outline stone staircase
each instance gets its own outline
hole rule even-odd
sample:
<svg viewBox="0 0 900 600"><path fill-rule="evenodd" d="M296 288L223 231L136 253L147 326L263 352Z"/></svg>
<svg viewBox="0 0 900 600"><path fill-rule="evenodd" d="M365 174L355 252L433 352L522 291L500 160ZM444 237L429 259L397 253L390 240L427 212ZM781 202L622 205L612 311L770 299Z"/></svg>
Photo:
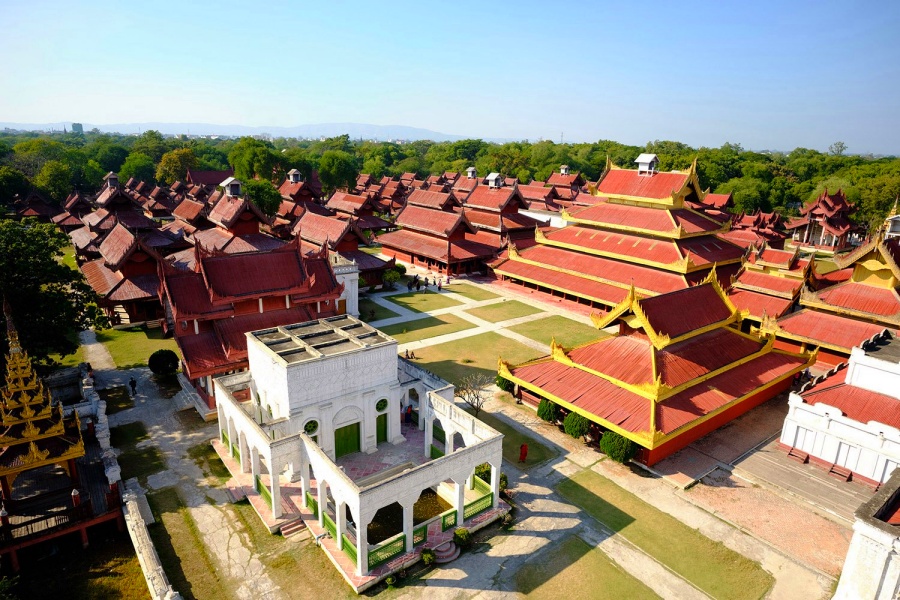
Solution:
<svg viewBox="0 0 900 600"><path fill-rule="evenodd" d="M287 539L302 533L308 531L306 526L300 517L281 526L280 531L283 537Z"/></svg>
<svg viewBox="0 0 900 600"><path fill-rule="evenodd" d="M434 548L435 556L435 564L443 564L451 562L460 556L460 549L451 539L445 542L440 544Z"/></svg>

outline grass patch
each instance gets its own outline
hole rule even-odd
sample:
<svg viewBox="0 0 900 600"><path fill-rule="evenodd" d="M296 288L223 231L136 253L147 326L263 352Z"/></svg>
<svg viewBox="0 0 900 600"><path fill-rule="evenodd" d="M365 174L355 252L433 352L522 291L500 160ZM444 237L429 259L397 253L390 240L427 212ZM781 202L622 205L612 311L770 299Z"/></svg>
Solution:
<svg viewBox="0 0 900 600"><path fill-rule="evenodd" d="M188 455L201 469L205 474L218 480L218 486L224 485L232 476L209 442L203 442L188 449Z"/></svg>
<svg viewBox="0 0 900 600"><path fill-rule="evenodd" d="M483 287L465 283L455 283L442 288L446 291L452 292L461 295L474 301L482 301L500 297L500 296L484 289Z"/></svg>
<svg viewBox="0 0 900 600"><path fill-rule="evenodd" d="M815 259L815 267L816 273L820 275L824 275L838 270L837 266L832 260L820 259Z"/></svg>
<svg viewBox="0 0 900 600"><path fill-rule="evenodd" d="M424 318L379 328L382 332L393 337L400 343L405 343L435 337L476 327L472 323L455 315L448 314L441 316Z"/></svg>
<svg viewBox="0 0 900 600"><path fill-rule="evenodd" d="M358 304L361 320L367 322L375 321L399 316L399 313L394 312L369 299L360 298Z"/></svg>
<svg viewBox="0 0 900 600"><path fill-rule="evenodd" d="M123 369L146 366L149 356L158 349L169 349L178 353L178 348L174 339L163 338L162 328L150 329L142 327L120 330L110 329L95 332L97 340L105 345L118 368Z"/></svg>
<svg viewBox="0 0 900 600"><path fill-rule="evenodd" d="M122 451L117 458L122 471L122 480L136 476L143 484L149 475L162 471L166 466L162 455L156 447L148 445L138 448L138 443L149 439L149 435L144 425L140 421L110 428L110 444Z"/></svg>
<svg viewBox="0 0 900 600"><path fill-rule="evenodd" d="M566 348L570 348L603 338L608 337L608 333L590 326L559 315L556 315L520 324L508 328L509 330L539 342L549 345L553 339Z"/></svg>
<svg viewBox="0 0 900 600"><path fill-rule="evenodd" d="M174 488L166 488L147 495L148 500L157 522L149 527L149 532L166 574L174 588L181 593L185 600L215 598L230 598L229 587L218 574L216 566L206 549L202 537L192 516L181 500Z"/></svg>
<svg viewBox="0 0 900 600"><path fill-rule="evenodd" d="M134 407L134 401L129 392L127 386L114 386L97 391L102 400L106 401L107 405L106 410L107 414L113 414Z"/></svg>
<svg viewBox="0 0 900 600"><path fill-rule="evenodd" d="M488 332L474 336L428 347L416 351L417 363L448 381L456 383L466 376L479 373L494 377L496 373L498 357L502 356L506 360L514 364L528 361L542 355L541 351L534 349L494 332Z"/></svg>
<svg viewBox="0 0 900 600"><path fill-rule="evenodd" d="M75 259L75 251L74 246L70 245L63 248L63 256L59 259L61 263L67 266L73 270L78 271L78 267L77 263Z"/></svg>
<svg viewBox="0 0 900 600"><path fill-rule="evenodd" d="M324 552L309 539L301 542L290 542L279 536L270 534L262 525L259 518L250 504L245 500L230 506L254 550L266 568L266 573L281 589L281 593L286 597L299 600L305 600L309 598L354 599L358 598L338 573ZM305 577L302 586L297 585L297 573L315 573L314 577Z"/></svg>
<svg viewBox="0 0 900 600"><path fill-rule="evenodd" d="M556 451L544 444L534 437L523 433L492 414L482 410L477 418L504 435L502 446L503 457L505 461L516 465L520 468L530 468L547 460L557 455ZM522 464L518 463L520 445L528 444L528 455L526 463Z"/></svg>
<svg viewBox="0 0 900 600"><path fill-rule="evenodd" d="M116 532L114 524L92 528L90 532L91 544L86 550L82 548L79 536L68 535L56 539L49 545L38 546L18 551L23 567L18 584L12 590L15 598L40 600L65 598L75 600L148 598L148 592L141 568L128 534ZM59 551L51 557L49 553L54 548Z"/></svg>
<svg viewBox="0 0 900 600"><path fill-rule="evenodd" d="M381 254L382 250L381 244L375 244L371 246L359 246L359 250L371 255L377 255Z"/></svg>
<svg viewBox="0 0 900 600"><path fill-rule="evenodd" d="M582 471L558 484L556 489L565 497L582 508L590 515L637 546L673 571L715 598L733 600L746 600L763 598L775 580L755 562L733 551L648 504L608 479L590 471Z"/></svg>
<svg viewBox="0 0 900 600"><path fill-rule="evenodd" d="M386 297L385 299L414 312L426 312L461 305L458 301L452 299L447 296L429 290L425 292L409 292Z"/></svg>
<svg viewBox="0 0 900 600"><path fill-rule="evenodd" d="M510 300L467 310L468 313L476 317L492 323L496 323L537 313L542 312L542 309L530 306L521 302L514 300Z"/></svg>
<svg viewBox="0 0 900 600"><path fill-rule="evenodd" d="M120 448L133 447L138 443L149 439L149 434L142 422L134 422L110 428L110 442L113 447Z"/></svg>
<svg viewBox="0 0 900 600"><path fill-rule="evenodd" d="M626 598L638 600L660 598L651 589L623 569L600 550L592 547L579 537L575 536L566 539L551 550L546 550L528 562L515 573L516 590L529 598L569 600L618 600Z"/></svg>

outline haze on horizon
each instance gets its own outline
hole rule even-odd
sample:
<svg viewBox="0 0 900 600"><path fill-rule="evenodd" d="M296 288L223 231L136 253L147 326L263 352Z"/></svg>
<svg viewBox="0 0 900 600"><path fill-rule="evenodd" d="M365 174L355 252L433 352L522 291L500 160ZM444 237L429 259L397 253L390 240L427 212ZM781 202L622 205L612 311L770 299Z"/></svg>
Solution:
<svg viewBox="0 0 900 600"><path fill-rule="evenodd" d="M27 2L16 0L0 3L0 21L6 24L0 44L0 121L37 123L63 121L95 123L161 122L277 126L338 122L406 125L462 136L576 142L609 139L636 145L660 138L713 147L732 141L754 149L826 148L841 139L852 153L900 154L898 31L900 3L859 4L842 2L654 3L633 6L606 2L464 2L448 5L407 2L272 3L265 6L243 2L178 2L163 0L144 6L117 3Z"/></svg>

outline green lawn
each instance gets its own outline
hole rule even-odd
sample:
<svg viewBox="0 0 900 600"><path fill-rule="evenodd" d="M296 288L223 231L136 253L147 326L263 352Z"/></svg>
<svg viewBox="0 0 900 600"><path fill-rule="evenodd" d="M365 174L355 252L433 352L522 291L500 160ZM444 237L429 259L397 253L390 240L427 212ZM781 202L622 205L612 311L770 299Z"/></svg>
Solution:
<svg viewBox="0 0 900 600"><path fill-rule="evenodd" d="M163 338L162 328L148 329L142 327L120 330L112 329L97 331L96 336L97 340L105 345L118 368L130 368L146 366L149 356L158 349L169 349L178 352L177 344L173 338Z"/></svg>
<svg viewBox="0 0 900 600"><path fill-rule="evenodd" d="M459 305L459 302L444 295L431 291L425 292L409 292L386 297L386 299L407 309L416 312L429 312L435 310Z"/></svg>
<svg viewBox="0 0 900 600"><path fill-rule="evenodd" d="M75 259L75 250L73 246L69 245L63 249L63 255L60 259L60 262L65 265L70 267L73 270L79 270Z"/></svg>
<svg viewBox="0 0 900 600"><path fill-rule="evenodd" d="M600 550L592 547L578 536L567 538L557 546L543 551L523 565L515 574L516 590L528 598L558 600L638 600L660 598L651 589L623 569Z"/></svg>
<svg viewBox="0 0 900 600"><path fill-rule="evenodd" d="M209 442L202 442L188 449L188 454L200 468L205 473L212 478L217 481L219 486L224 485L231 477L231 475ZM190 411L196 413L196 411L192 410Z"/></svg>
<svg viewBox="0 0 900 600"><path fill-rule="evenodd" d="M37 600L64 598L74 600L115 599L149 599L148 589L138 560L128 534L115 532L115 525L94 527L90 531L90 547L84 549L78 536L65 536L57 539L47 546L36 546L31 549L20 550L19 557L23 567L18 584L12 588L12 595L3 597Z"/></svg>
<svg viewBox="0 0 900 600"><path fill-rule="evenodd" d="M610 480L591 471L583 471L557 484L556 490L599 521L714 598L733 600L754 600L764 597L775 580L756 563L712 540L620 487Z"/></svg>
<svg viewBox="0 0 900 600"><path fill-rule="evenodd" d="M521 302L514 300L509 300L477 308L469 309L466 312L478 318L494 323L542 312L542 309L530 306Z"/></svg>
<svg viewBox="0 0 900 600"><path fill-rule="evenodd" d="M542 356L541 352L494 332L488 332L474 336L428 347L416 351L418 364L448 381L455 383L468 375L482 373L492 378L496 376L498 356L515 365Z"/></svg>
<svg viewBox="0 0 900 600"><path fill-rule="evenodd" d="M106 414L112 414L134 407L134 401L129 392L127 386L114 386L112 387L98 390L98 395L107 403Z"/></svg>
<svg viewBox="0 0 900 600"><path fill-rule="evenodd" d="M479 286L465 283L454 283L443 288L444 290L458 294L475 301L480 301L498 298L499 296Z"/></svg>
<svg viewBox="0 0 900 600"><path fill-rule="evenodd" d="M360 319L363 321L368 322L380 320L399 316L399 314L388 309L376 303L369 299L359 298L359 305Z"/></svg>
<svg viewBox="0 0 900 600"><path fill-rule="evenodd" d="M508 328L509 330L539 342L549 345L554 338L558 344L568 348L577 346L609 336L609 334L593 327L567 318L559 315L549 317L516 325Z"/></svg>
<svg viewBox="0 0 900 600"><path fill-rule="evenodd" d="M516 465L520 468L530 468L543 462L557 455L556 451L541 442L535 437L525 434L492 414L482 410L477 418L504 435L503 444L503 457L505 461ZM518 463L520 445L524 443L528 445L528 453L526 463ZM488 403L498 402L496 400L489 400Z"/></svg>
<svg viewBox="0 0 900 600"><path fill-rule="evenodd" d="M405 343L435 337L476 327L472 323L455 315L448 314L441 316L424 318L379 328L382 332L393 337L400 343Z"/></svg>
<svg viewBox="0 0 900 600"><path fill-rule="evenodd" d="M372 246L366 246L362 245L358 249L368 254L374 255L378 255L382 252L382 248L381 244L375 244Z"/></svg>
<svg viewBox="0 0 900 600"><path fill-rule="evenodd" d="M201 535L195 522L174 488L166 488L146 495L157 523L149 526L150 535L169 581L185 600L215 598L225 599L231 597L229 584L219 575L217 567L205 546Z"/></svg>
<svg viewBox="0 0 900 600"><path fill-rule="evenodd" d="M816 273L820 275L824 275L832 272L837 270L837 266L832 260L820 259L815 259L815 267Z"/></svg>
<svg viewBox="0 0 900 600"><path fill-rule="evenodd" d="M122 480L133 477L137 477L144 484L147 477L165 469L165 462L157 447L147 445L140 448L135 447L139 442L149 439L149 435L144 425L140 421L110 428L110 445L122 451L117 458L122 471Z"/></svg>

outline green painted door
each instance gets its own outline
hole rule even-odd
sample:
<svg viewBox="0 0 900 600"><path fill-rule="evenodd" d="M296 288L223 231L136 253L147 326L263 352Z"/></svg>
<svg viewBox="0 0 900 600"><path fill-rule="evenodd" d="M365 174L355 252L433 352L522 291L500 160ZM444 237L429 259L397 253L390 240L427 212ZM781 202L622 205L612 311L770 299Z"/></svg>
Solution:
<svg viewBox="0 0 900 600"><path fill-rule="evenodd" d="M387 419L388 415L386 413L384 414L378 415L376 423L377 435L377 443L387 442L387 432L388 426Z"/></svg>
<svg viewBox="0 0 900 600"><path fill-rule="evenodd" d="M361 447L360 440L360 423L355 423L335 430L335 457L337 458L360 451Z"/></svg>

